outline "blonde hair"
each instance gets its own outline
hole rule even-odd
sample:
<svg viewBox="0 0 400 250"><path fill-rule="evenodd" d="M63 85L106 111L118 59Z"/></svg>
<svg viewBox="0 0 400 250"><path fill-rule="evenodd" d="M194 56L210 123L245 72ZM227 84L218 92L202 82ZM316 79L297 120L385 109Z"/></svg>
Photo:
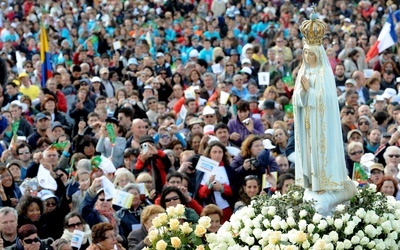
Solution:
<svg viewBox="0 0 400 250"><path fill-rule="evenodd" d="M142 211L141 216L141 224L144 225L147 221L153 214L157 214L164 213L165 211L165 209L160 206L156 205L148 205L150 206L146 206Z"/></svg>
<svg viewBox="0 0 400 250"><path fill-rule="evenodd" d="M115 175L113 183L115 187L118 187L120 185L118 184L122 178L126 178L128 179L130 183L135 183L135 178L133 174L128 169L124 168L119 168L115 173Z"/></svg>

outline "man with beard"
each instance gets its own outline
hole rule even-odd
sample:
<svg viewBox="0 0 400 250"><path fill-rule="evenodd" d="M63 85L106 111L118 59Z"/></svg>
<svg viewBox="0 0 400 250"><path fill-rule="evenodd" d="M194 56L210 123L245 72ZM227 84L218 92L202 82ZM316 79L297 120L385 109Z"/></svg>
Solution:
<svg viewBox="0 0 400 250"><path fill-rule="evenodd" d="M37 147L37 142L39 138L43 137L47 137L51 140L52 137L50 128L51 122L51 117L50 113L46 112L39 113L36 117L36 126L37 130L27 138L28 143L34 151Z"/></svg>
<svg viewBox="0 0 400 250"><path fill-rule="evenodd" d="M338 63L335 67L335 73L334 71L335 76L335 80L337 88L339 86L345 86L345 83L347 79L344 74L345 72L345 68L343 64L342 63Z"/></svg>

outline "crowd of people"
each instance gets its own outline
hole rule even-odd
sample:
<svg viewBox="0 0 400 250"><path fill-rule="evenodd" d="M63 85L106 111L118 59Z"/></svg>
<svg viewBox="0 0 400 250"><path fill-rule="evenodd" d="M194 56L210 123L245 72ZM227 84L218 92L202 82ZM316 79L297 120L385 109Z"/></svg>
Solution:
<svg viewBox="0 0 400 250"><path fill-rule="evenodd" d="M151 244L147 234L152 228L151 220L170 206L185 205L185 221L196 223L200 216L209 216L212 220L209 232L215 232L237 210L249 204L252 198L260 194L285 193L295 182L295 146L292 98L295 80L303 61L303 39L298 27L313 11L309 1L285 0L264 0L136 1L52 1L17 0L0 2L0 154L0 203L0 241L6 249L70 249L75 229L84 234L80 249L141 249ZM397 44L366 63L366 54L375 42L390 10L396 11L398 5L381 0L370 1L322 0L316 7L320 19L327 23L328 30L322 40L335 80L340 114L342 136L348 177L353 178L354 165L360 164L369 176L368 181L375 184L379 192L398 198L400 151L400 51ZM117 206L107 194L104 177L113 183L115 189L133 194L130 208ZM51 66L51 76L42 71L40 29L43 25L47 32ZM220 165L209 173L196 169L201 157L209 158ZM93 159L97 156L108 158L116 170L94 166ZM43 169L47 170L56 186L52 189L41 180ZM262 73L269 72L267 79L261 79ZM400 23L395 31L400 38Z"/></svg>

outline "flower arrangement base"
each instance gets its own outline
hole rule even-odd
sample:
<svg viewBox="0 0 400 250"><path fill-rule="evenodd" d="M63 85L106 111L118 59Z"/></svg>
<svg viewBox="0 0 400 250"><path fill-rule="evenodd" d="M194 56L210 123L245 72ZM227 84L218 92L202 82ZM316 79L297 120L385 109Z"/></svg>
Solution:
<svg viewBox="0 0 400 250"><path fill-rule="evenodd" d="M208 248L212 250L286 250L303 249L324 250L343 249L360 250L365 249L388 250L400 250L400 201L396 201L393 197L387 197L376 191L376 185L367 185L361 188L357 187L358 192L346 203L337 205L332 214L325 217L317 212L313 201L307 201L302 198L305 190L301 187L295 186L290 188L288 193L283 195L276 194L271 197L264 195L259 196L252 200L251 204L237 211L231 217L229 221L224 223L217 233L206 234Z"/></svg>
<svg viewBox="0 0 400 250"><path fill-rule="evenodd" d="M337 205L342 204L348 201L356 195L357 189L353 181L347 180L343 184L343 189L339 190L325 191L327 192L320 193L306 189L303 196L304 201L315 201L315 208L318 213L325 217L331 216L334 210Z"/></svg>

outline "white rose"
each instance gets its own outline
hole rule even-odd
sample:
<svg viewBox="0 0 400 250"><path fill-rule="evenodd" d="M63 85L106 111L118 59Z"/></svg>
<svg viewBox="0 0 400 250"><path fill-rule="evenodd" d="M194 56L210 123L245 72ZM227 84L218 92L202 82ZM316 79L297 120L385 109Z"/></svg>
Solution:
<svg viewBox="0 0 400 250"><path fill-rule="evenodd" d="M347 213L343 215L342 218L343 222L347 223L350 218L350 214Z"/></svg>
<svg viewBox="0 0 400 250"><path fill-rule="evenodd" d="M274 231L270 233L269 238L269 244L274 245L276 245L281 239L282 233L278 231Z"/></svg>
<svg viewBox="0 0 400 250"><path fill-rule="evenodd" d="M348 235L353 234L353 232L354 228L352 227L347 226L344 231L345 234Z"/></svg>
<svg viewBox="0 0 400 250"><path fill-rule="evenodd" d="M207 216L203 216L199 219L198 224L203 225L205 228L209 228L211 225L211 218Z"/></svg>
<svg viewBox="0 0 400 250"><path fill-rule="evenodd" d="M365 210L363 209L365 208L359 208L356 212L355 214L357 214L355 215L362 219L365 218L366 214Z"/></svg>
<svg viewBox="0 0 400 250"><path fill-rule="evenodd" d="M313 243L317 242L318 239L320 239L320 235L317 233L313 235L313 240L312 238Z"/></svg>
<svg viewBox="0 0 400 250"><path fill-rule="evenodd" d="M367 237L363 237L360 241L360 245L367 245L369 243L369 239Z"/></svg>
<svg viewBox="0 0 400 250"><path fill-rule="evenodd" d="M176 205L175 210L176 215L184 215L185 211L185 206L181 204L177 204L179 205Z"/></svg>
<svg viewBox="0 0 400 250"><path fill-rule="evenodd" d="M164 224L168 222L168 217L166 213L162 213L158 215L159 220L160 218L160 223Z"/></svg>
<svg viewBox="0 0 400 250"><path fill-rule="evenodd" d="M358 246L355 247L354 250L363 250L363 247L358 245Z"/></svg>
<svg viewBox="0 0 400 250"><path fill-rule="evenodd" d="M169 221L170 229L173 230L177 230L179 228L180 224L179 220L177 219L172 219Z"/></svg>
<svg viewBox="0 0 400 250"><path fill-rule="evenodd" d="M268 215L273 216L276 214L276 207L272 206L270 206L268 210Z"/></svg>
<svg viewBox="0 0 400 250"><path fill-rule="evenodd" d="M329 234L330 239L334 242L338 241L339 237L338 233L335 231L331 231Z"/></svg>
<svg viewBox="0 0 400 250"><path fill-rule="evenodd" d="M382 223L381 226L383 230L385 233L389 233L392 229L391 223L390 221L386 221Z"/></svg>
<svg viewBox="0 0 400 250"><path fill-rule="evenodd" d="M341 229L343 225L343 220L341 219L335 219L334 224L335 228L337 229Z"/></svg>
<svg viewBox="0 0 400 250"><path fill-rule="evenodd" d="M358 244L359 244L360 240L361 239L357 236L353 236L351 239L351 243L355 245Z"/></svg>
<svg viewBox="0 0 400 250"><path fill-rule="evenodd" d="M314 245L313 248L315 250L324 250L326 244L325 243L322 239L318 239Z"/></svg>
<svg viewBox="0 0 400 250"><path fill-rule="evenodd" d="M264 227L269 228L270 226L270 221L268 219L264 219L262 223L264 226Z"/></svg>
<svg viewBox="0 0 400 250"><path fill-rule="evenodd" d="M307 239L307 234L301 231L297 231L295 234L294 241L297 243L302 243L306 241Z"/></svg>
<svg viewBox="0 0 400 250"><path fill-rule="evenodd" d="M384 243L385 242L380 241L377 245L376 243L376 249L378 250L382 250L386 249L386 247Z"/></svg>
<svg viewBox="0 0 400 250"><path fill-rule="evenodd" d="M294 212L293 214L293 209L291 208L287 210L287 213L288 217L295 217Z"/></svg>
<svg viewBox="0 0 400 250"><path fill-rule="evenodd" d="M307 226L307 222L304 220L300 220L298 224L299 228L299 230L304 231L305 231Z"/></svg>
<svg viewBox="0 0 400 250"><path fill-rule="evenodd" d="M288 224L283 220L281 222L280 220L280 224L279 222L281 229L286 230L288 228Z"/></svg>
<svg viewBox="0 0 400 250"><path fill-rule="evenodd" d="M310 248L310 243L308 241L304 241L306 242L303 242L301 246L303 247L301 248L308 249Z"/></svg>
<svg viewBox="0 0 400 250"><path fill-rule="evenodd" d="M367 245L368 248L370 249L374 248L375 244L375 242L374 241L370 241Z"/></svg>
<svg viewBox="0 0 400 250"><path fill-rule="evenodd" d="M269 208L267 207L263 207L261 211L261 212L263 215L267 215L269 210Z"/></svg>
<svg viewBox="0 0 400 250"><path fill-rule="evenodd" d="M317 213L315 213L312 220L314 224L318 224L322 218L322 215L321 215Z"/></svg>
<svg viewBox="0 0 400 250"><path fill-rule="evenodd" d="M271 222L271 227L275 230L279 230L280 228L280 220L279 220L275 218L275 220L274 218Z"/></svg>
<svg viewBox="0 0 400 250"><path fill-rule="evenodd" d="M254 237L247 237L245 241L248 246L249 244L249 246L253 245L255 241Z"/></svg>
<svg viewBox="0 0 400 250"><path fill-rule="evenodd" d="M307 216L308 212L305 210L301 210L299 214L300 218L305 218L303 217Z"/></svg>
<svg viewBox="0 0 400 250"><path fill-rule="evenodd" d="M375 226L369 225L368 224L365 228L365 232L370 238L374 238L376 235L376 229L373 227Z"/></svg>
<svg viewBox="0 0 400 250"><path fill-rule="evenodd" d="M180 227L181 230L184 234L188 234L192 232L193 230L188 222L184 222Z"/></svg>
<svg viewBox="0 0 400 250"><path fill-rule="evenodd" d="M195 235L198 237L202 237L206 232L207 231L206 228L201 225L196 225L195 231Z"/></svg>
<svg viewBox="0 0 400 250"><path fill-rule="evenodd" d="M171 206L167 208L166 211L167 215L171 217L174 217L175 215L175 207Z"/></svg>
<svg viewBox="0 0 400 250"><path fill-rule="evenodd" d="M360 239L364 237L365 235L363 231L361 230L359 230L356 234L359 238L360 236Z"/></svg>
<svg viewBox="0 0 400 250"><path fill-rule="evenodd" d="M354 225L358 225L361 221L361 219L357 216L352 216L352 221L356 224Z"/></svg>
<svg viewBox="0 0 400 250"><path fill-rule="evenodd" d="M340 212L343 212L345 208L345 205L339 204L338 206L337 204L336 211Z"/></svg>
<svg viewBox="0 0 400 250"><path fill-rule="evenodd" d="M289 217L288 219L287 217L287 224L291 227L293 227L297 225L297 224L293 217Z"/></svg>
<svg viewBox="0 0 400 250"><path fill-rule="evenodd" d="M161 240L157 242L156 245L156 249L159 250L163 250L167 249L167 243L163 240Z"/></svg>
<svg viewBox="0 0 400 250"><path fill-rule="evenodd" d="M316 227L312 224L309 224L307 227L307 228L308 233L313 233L313 232L315 228Z"/></svg>
<svg viewBox="0 0 400 250"><path fill-rule="evenodd" d="M344 243L342 242L337 242L336 245L336 249L339 250L343 250L344 248Z"/></svg>
<svg viewBox="0 0 400 250"><path fill-rule="evenodd" d="M334 249L334 245L331 243L327 243L324 248L324 250L333 250Z"/></svg>
<svg viewBox="0 0 400 250"><path fill-rule="evenodd" d="M345 249L349 249L353 246L352 245L351 241L350 241L346 239L345 239L343 243L344 243L344 247Z"/></svg>
<svg viewBox="0 0 400 250"><path fill-rule="evenodd" d="M256 239L260 239L261 238L262 230L260 228L256 228L253 230L253 234Z"/></svg>
<svg viewBox="0 0 400 250"><path fill-rule="evenodd" d="M327 226L328 225L326 221L325 220L321 220L318 226L318 229L322 231L323 229L324 231Z"/></svg>
<svg viewBox="0 0 400 250"><path fill-rule="evenodd" d="M171 245L176 249L180 247L181 245L181 240L177 237L171 237Z"/></svg>
<svg viewBox="0 0 400 250"><path fill-rule="evenodd" d="M377 224L380 218L379 216L374 213L373 214L370 218L372 224Z"/></svg>
<svg viewBox="0 0 400 250"><path fill-rule="evenodd" d="M329 226L330 224L330 226L333 225L334 221L332 217L331 216L327 216L326 219L326 220Z"/></svg>

